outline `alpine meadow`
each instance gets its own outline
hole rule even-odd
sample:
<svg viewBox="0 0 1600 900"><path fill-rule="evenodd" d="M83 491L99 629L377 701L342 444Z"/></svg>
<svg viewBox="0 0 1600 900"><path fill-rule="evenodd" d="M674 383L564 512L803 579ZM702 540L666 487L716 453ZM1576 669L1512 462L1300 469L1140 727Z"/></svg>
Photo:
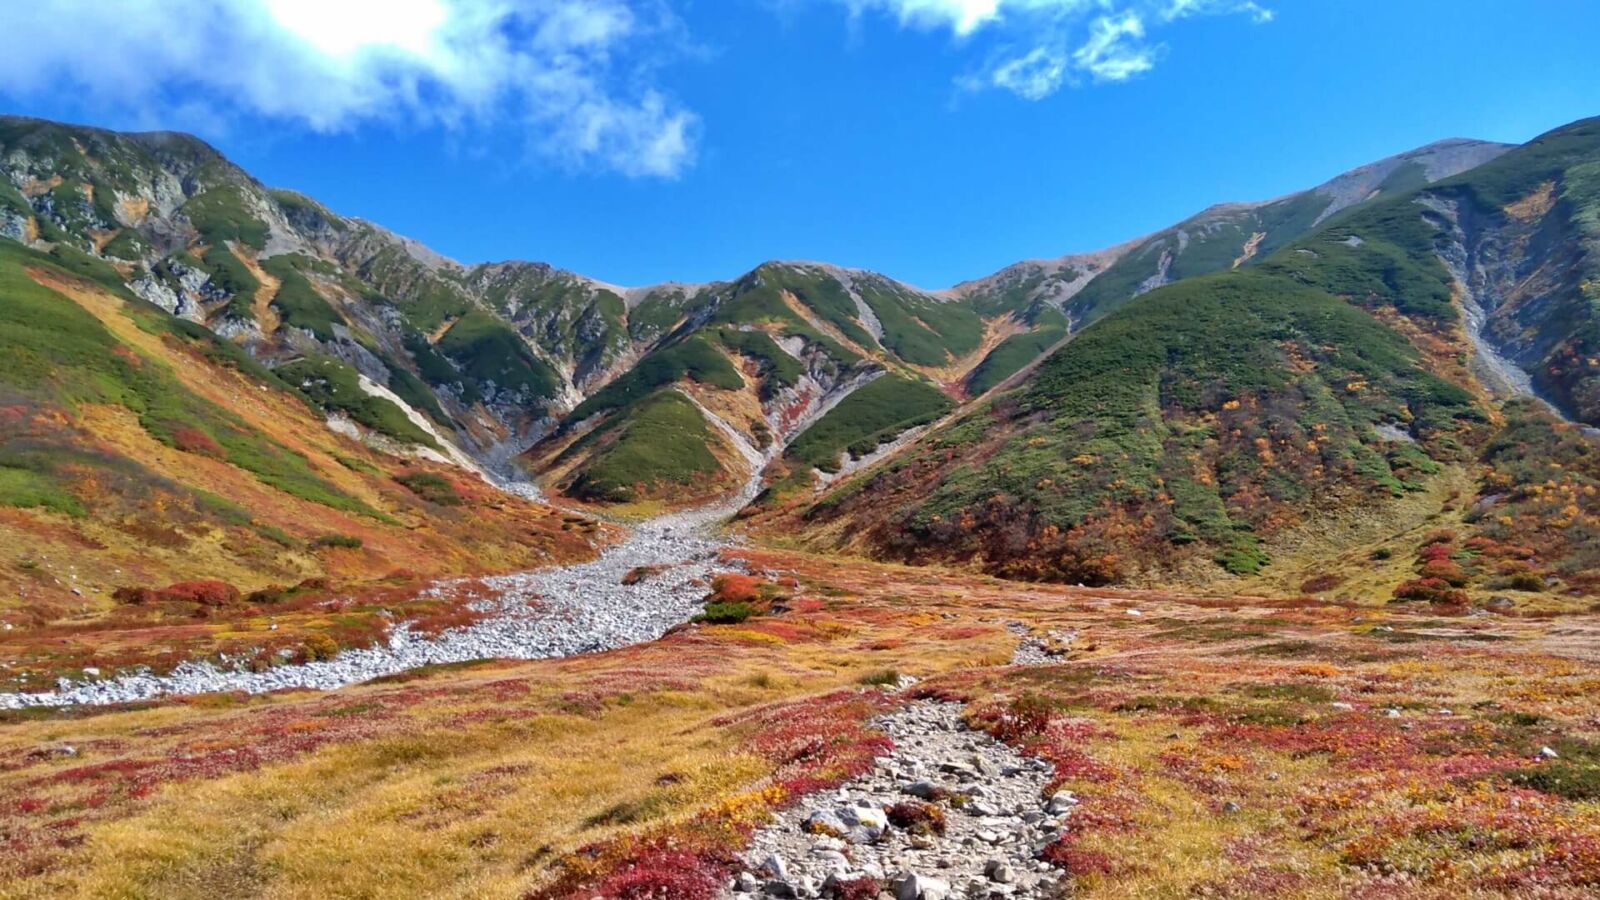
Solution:
<svg viewBox="0 0 1600 900"><path fill-rule="evenodd" d="M1567 104L1600 88L1581 63L1600 27L1588 8L1517 11L1490 2L1279 6L1228 0L816 0L704 9L670 0L137 1L43 0L8 28L0 121L0 898L502 897L535 900L1024 900L1028 898L1580 898L1600 894L1600 121ZM917 286L1007 245L1105 248L1022 260L939 289ZM632 286L523 258L478 263L509 246L658 276ZM1498 34L1542 49L1483 60ZM839 250L838 262L761 256Z"/></svg>

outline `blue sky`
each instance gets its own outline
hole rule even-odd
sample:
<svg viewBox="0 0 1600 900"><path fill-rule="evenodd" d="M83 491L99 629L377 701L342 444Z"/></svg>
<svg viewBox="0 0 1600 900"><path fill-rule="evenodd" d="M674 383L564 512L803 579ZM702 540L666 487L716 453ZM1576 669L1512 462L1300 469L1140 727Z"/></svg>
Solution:
<svg viewBox="0 0 1600 900"><path fill-rule="evenodd" d="M8 13L17 40L0 61L0 109L122 128L195 130L267 183L306 191L342 213L370 218L461 260L538 259L624 285L733 277L767 258L818 259L875 269L928 288L983 275L1018 259L1098 249L1165 226L1215 201L1274 197L1391 153L1451 135L1513 141L1600 111L1600 4L1571 0L754 0L124 0L39 0Z"/></svg>

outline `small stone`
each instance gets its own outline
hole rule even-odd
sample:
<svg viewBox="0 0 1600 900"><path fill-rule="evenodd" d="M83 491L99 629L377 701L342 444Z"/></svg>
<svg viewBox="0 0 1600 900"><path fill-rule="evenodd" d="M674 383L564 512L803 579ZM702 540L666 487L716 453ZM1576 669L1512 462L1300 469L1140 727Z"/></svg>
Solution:
<svg viewBox="0 0 1600 900"><path fill-rule="evenodd" d="M1352 711L1356 708L1353 704L1341 701L1330 702L1329 706L1334 709L1344 711Z"/></svg>
<svg viewBox="0 0 1600 900"><path fill-rule="evenodd" d="M1077 798L1069 791L1059 791L1050 798L1046 805L1046 812L1052 815L1060 815L1069 811L1078 804Z"/></svg>
<svg viewBox="0 0 1600 900"><path fill-rule="evenodd" d="M778 853L770 853L758 868L776 880L788 881L789 875L787 866L783 858Z"/></svg>
<svg viewBox="0 0 1600 900"><path fill-rule="evenodd" d="M1548 746L1542 746L1538 752L1538 757L1544 759L1556 759L1560 756L1554 749Z"/></svg>
<svg viewBox="0 0 1600 900"><path fill-rule="evenodd" d="M985 864L984 874L992 881L1004 884L1008 884L1015 880L1016 874L1010 865L1003 860L991 859Z"/></svg>
<svg viewBox="0 0 1600 900"><path fill-rule="evenodd" d="M904 872L894 880L893 885L896 900L944 900L948 897L950 890L949 882L909 872Z"/></svg>
<svg viewBox="0 0 1600 900"><path fill-rule="evenodd" d="M1397 718L1401 717L1401 711L1397 708L1390 707L1384 710L1384 716L1387 718Z"/></svg>
<svg viewBox="0 0 1600 900"><path fill-rule="evenodd" d="M759 879L751 873L746 871L741 871L734 881L734 891L741 893L753 893L760 889L762 885Z"/></svg>
<svg viewBox="0 0 1600 900"><path fill-rule="evenodd" d="M937 799L946 792L943 788L931 782L923 780L912 783L901 788L902 792L924 800L933 800Z"/></svg>
<svg viewBox="0 0 1600 900"><path fill-rule="evenodd" d="M1493 609L1509 609L1515 606L1515 602L1510 597L1502 596L1495 596L1490 598L1485 604L1486 608Z"/></svg>
<svg viewBox="0 0 1600 900"><path fill-rule="evenodd" d="M769 880L764 887L766 895L784 900L793 900L799 896L795 886L786 881L778 880Z"/></svg>
<svg viewBox="0 0 1600 900"><path fill-rule="evenodd" d="M1231 800L1225 802L1222 807L1222 812L1231 814L1239 812L1241 810L1241 806L1236 802Z"/></svg>
<svg viewBox="0 0 1600 900"><path fill-rule="evenodd" d="M801 827L806 833L828 835L837 837L846 834L849 830L849 826L834 812L826 810L815 810L803 822Z"/></svg>

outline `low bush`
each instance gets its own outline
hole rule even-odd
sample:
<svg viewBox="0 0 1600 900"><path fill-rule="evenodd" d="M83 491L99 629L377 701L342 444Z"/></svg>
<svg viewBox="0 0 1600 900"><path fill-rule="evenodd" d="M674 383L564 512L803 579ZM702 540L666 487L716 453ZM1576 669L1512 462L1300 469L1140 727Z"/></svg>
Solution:
<svg viewBox="0 0 1600 900"><path fill-rule="evenodd" d="M878 880L869 876L864 876L859 878L831 881L826 886L822 895L830 900L876 900L883 891L883 886Z"/></svg>
<svg viewBox="0 0 1600 900"><path fill-rule="evenodd" d="M868 686L894 686L898 684L900 679L900 674L895 669L885 669L865 673L857 679L857 683Z"/></svg>
<svg viewBox="0 0 1600 900"><path fill-rule="evenodd" d="M178 582L159 589L131 586L117 587L112 594L113 601L129 605L143 605L158 602L182 602L198 604L202 606L219 607L237 602L240 598L240 591L225 582L214 580Z"/></svg>
<svg viewBox="0 0 1600 900"><path fill-rule="evenodd" d="M295 656L295 660L302 663L317 661L326 661L334 659L339 653L341 648L333 638L322 634L315 634L305 638Z"/></svg>
<svg viewBox="0 0 1600 900"><path fill-rule="evenodd" d="M1394 593L1394 601L1406 601L1436 603L1456 605L1463 605L1469 602L1469 596L1463 591L1455 588L1448 582L1439 578L1420 578L1406 581L1397 587Z"/></svg>
<svg viewBox="0 0 1600 900"><path fill-rule="evenodd" d="M753 576L740 573L726 573L714 577L712 582L713 600L724 603L741 603L748 604L760 599L760 581Z"/></svg>
<svg viewBox="0 0 1600 900"><path fill-rule="evenodd" d="M204 606L219 607L239 601L240 592L232 586L224 582L216 580L202 580L204 581L179 582L157 591L157 598L164 601L191 602Z"/></svg>
<svg viewBox="0 0 1600 900"><path fill-rule="evenodd" d="M1324 574L1311 577L1301 584L1300 589L1304 594L1316 594L1331 590L1342 584L1345 579L1341 576L1329 574Z"/></svg>
<svg viewBox="0 0 1600 900"><path fill-rule="evenodd" d="M704 612L694 617L693 621L714 624L735 624L743 622L754 615L755 611L748 603L738 602L714 602L707 605Z"/></svg>
<svg viewBox="0 0 1600 900"><path fill-rule="evenodd" d="M912 834L923 835L944 835L947 825L944 810L937 805L915 801L903 801L895 804L887 809L887 817L891 824Z"/></svg>
<svg viewBox="0 0 1600 900"><path fill-rule="evenodd" d="M150 588L125 586L116 588L113 592L112 597L115 602L130 605L143 605L157 601L156 591Z"/></svg>
<svg viewBox="0 0 1600 900"><path fill-rule="evenodd" d="M351 549L360 549L365 545L360 537L338 534L325 534L315 539L312 545L316 548L324 548L333 547Z"/></svg>
<svg viewBox="0 0 1600 900"><path fill-rule="evenodd" d="M443 506L460 506L465 502L451 481L440 475L427 472L415 472L397 475L394 479L420 498L428 502Z"/></svg>

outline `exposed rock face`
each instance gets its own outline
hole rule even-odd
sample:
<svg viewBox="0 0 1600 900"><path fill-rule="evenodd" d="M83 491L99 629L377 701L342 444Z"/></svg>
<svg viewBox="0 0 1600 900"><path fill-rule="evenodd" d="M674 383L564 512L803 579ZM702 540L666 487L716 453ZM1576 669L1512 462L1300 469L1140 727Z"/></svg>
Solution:
<svg viewBox="0 0 1600 900"><path fill-rule="evenodd" d="M1600 425L1600 372L1589 362L1600 341L1600 321L1585 274L1593 269L1592 246L1572 220L1570 207L1557 201L1555 182L1547 182L1507 209L1488 211L1453 192L1430 194L1420 200L1444 232L1437 253L1456 281L1467 333L1478 349L1477 372L1489 388L1505 395L1538 396L1565 418Z"/></svg>

